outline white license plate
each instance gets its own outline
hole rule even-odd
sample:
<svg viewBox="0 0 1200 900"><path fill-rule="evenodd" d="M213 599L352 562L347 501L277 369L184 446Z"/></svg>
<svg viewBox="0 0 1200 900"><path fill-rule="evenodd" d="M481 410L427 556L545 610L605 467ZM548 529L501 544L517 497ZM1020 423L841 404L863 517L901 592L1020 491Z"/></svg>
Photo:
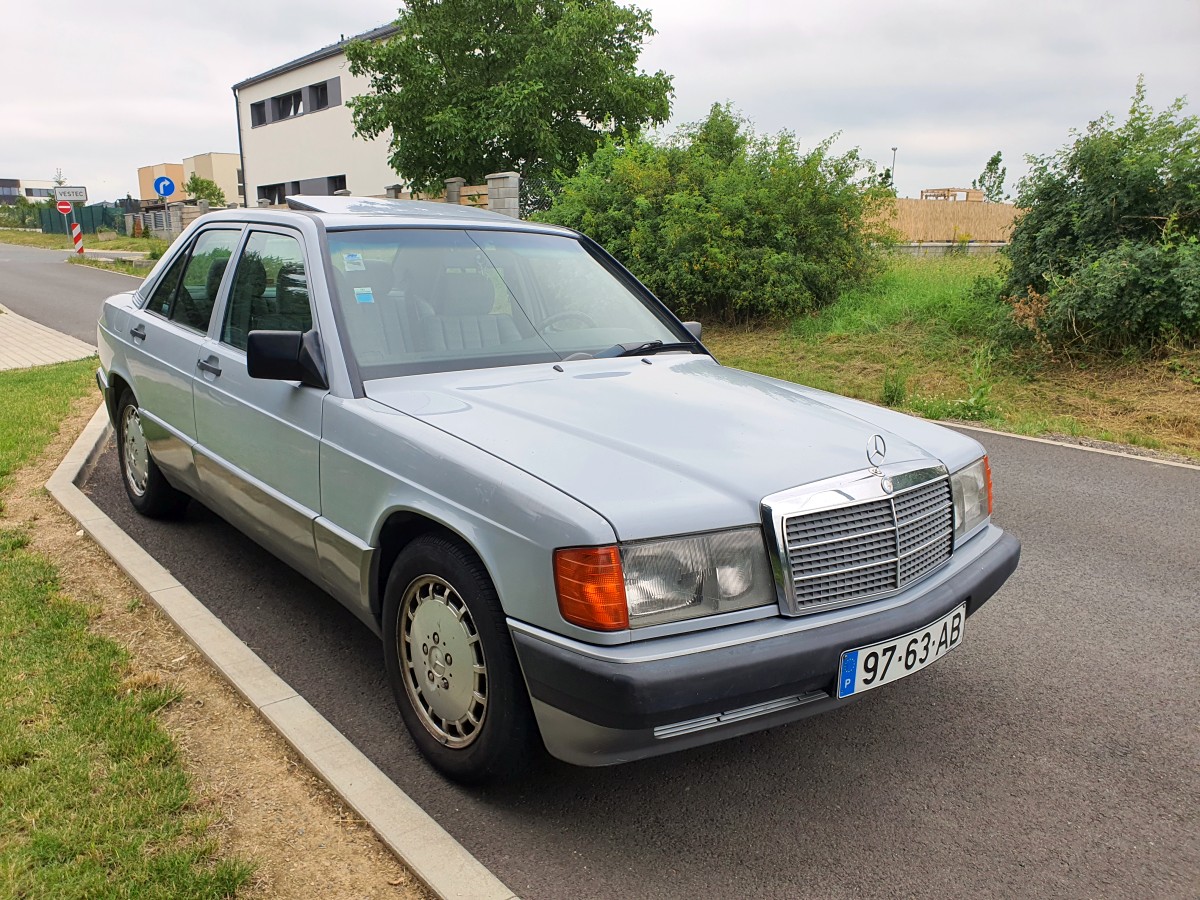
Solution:
<svg viewBox="0 0 1200 900"><path fill-rule="evenodd" d="M838 697L843 698L873 689L897 680L925 668L959 645L963 636L967 605L963 603L949 613L925 627L899 637L847 651L842 654L839 672Z"/></svg>

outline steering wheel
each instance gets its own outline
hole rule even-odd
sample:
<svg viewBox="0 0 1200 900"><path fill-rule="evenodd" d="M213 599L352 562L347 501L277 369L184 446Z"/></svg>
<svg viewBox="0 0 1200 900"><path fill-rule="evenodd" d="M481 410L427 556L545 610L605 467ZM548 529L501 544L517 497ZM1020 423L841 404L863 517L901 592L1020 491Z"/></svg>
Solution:
<svg viewBox="0 0 1200 900"><path fill-rule="evenodd" d="M565 321L576 320L582 323L584 327L597 328L597 322L587 313L579 310L565 310L550 315L540 322L540 331L545 334L553 330L563 330L554 328L557 324Z"/></svg>

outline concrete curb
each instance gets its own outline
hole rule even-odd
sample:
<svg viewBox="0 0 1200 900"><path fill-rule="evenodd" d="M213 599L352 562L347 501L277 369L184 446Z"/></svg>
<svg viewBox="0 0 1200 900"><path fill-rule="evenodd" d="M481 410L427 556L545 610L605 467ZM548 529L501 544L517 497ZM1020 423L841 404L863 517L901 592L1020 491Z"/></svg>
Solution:
<svg viewBox="0 0 1200 900"><path fill-rule="evenodd" d="M437 897L447 900L515 900L516 896L271 669L163 567L101 511L79 488L101 455L111 430L103 404L97 411L46 484L49 493L150 598L197 649L302 757L306 764L338 794Z"/></svg>

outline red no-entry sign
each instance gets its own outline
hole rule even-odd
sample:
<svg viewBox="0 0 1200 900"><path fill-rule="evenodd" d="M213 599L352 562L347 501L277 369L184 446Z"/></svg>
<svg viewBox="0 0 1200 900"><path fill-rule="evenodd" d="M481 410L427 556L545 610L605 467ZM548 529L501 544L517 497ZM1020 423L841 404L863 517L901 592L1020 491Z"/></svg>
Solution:
<svg viewBox="0 0 1200 900"><path fill-rule="evenodd" d="M72 210L72 204L66 200L60 201L55 205L58 211L65 216L70 214Z"/></svg>

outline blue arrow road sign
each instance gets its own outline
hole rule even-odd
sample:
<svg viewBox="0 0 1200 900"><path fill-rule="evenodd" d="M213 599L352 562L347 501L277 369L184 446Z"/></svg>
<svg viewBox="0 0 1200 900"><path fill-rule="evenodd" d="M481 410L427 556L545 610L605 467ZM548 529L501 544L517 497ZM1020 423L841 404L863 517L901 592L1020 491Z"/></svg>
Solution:
<svg viewBox="0 0 1200 900"><path fill-rule="evenodd" d="M168 197L175 192L175 184L169 177L161 176L154 181L154 189L159 196Z"/></svg>

